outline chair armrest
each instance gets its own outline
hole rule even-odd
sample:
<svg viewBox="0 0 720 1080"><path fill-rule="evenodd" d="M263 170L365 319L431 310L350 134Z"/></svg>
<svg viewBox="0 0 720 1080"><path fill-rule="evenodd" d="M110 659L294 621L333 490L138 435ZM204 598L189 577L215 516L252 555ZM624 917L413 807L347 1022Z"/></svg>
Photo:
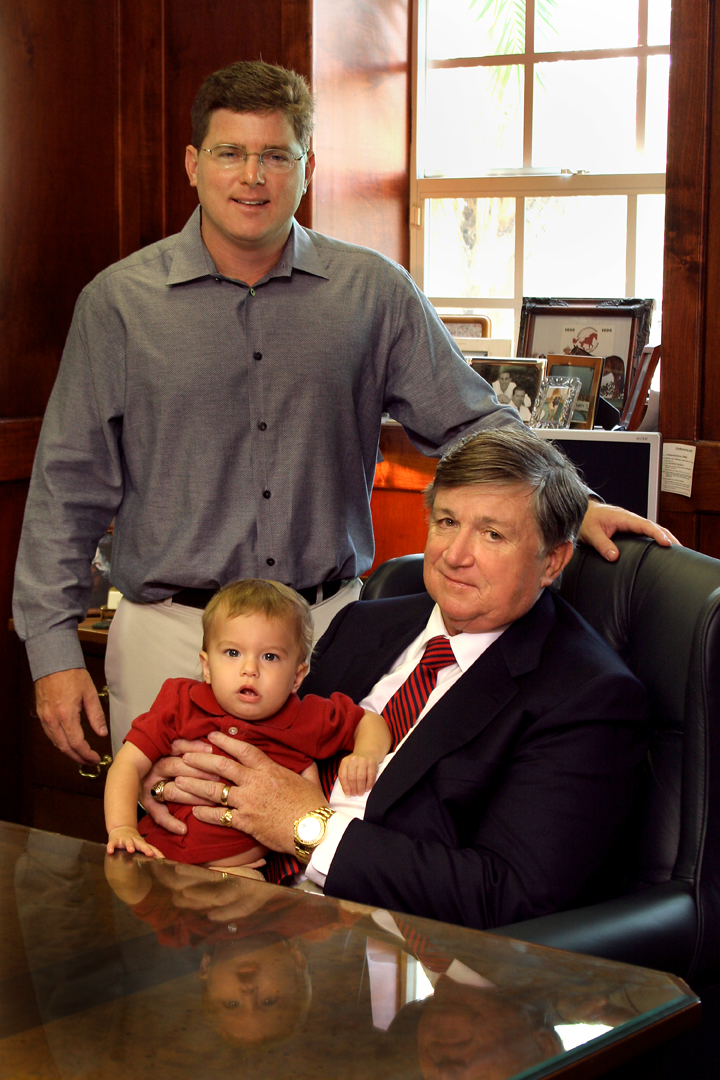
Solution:
<svg viewBox="0 0 720 1080"><path fill-rule="evenodd" d="M694 957L698 928L697 908L692 886L686 882L670 881L647 887L638 892L598 904L534 919L493 930L495 934L533 943L670 972L684 978L689 971Z"/></svg>

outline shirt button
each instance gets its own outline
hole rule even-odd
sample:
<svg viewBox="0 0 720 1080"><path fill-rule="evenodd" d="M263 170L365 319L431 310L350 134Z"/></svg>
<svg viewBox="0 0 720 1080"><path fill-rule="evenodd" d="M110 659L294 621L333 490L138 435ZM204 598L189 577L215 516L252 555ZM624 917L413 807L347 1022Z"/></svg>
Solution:
<svg viewBox="0 0 720 1080"><path fill-rule="evenodd" d="M259 423L258 421L258 426L259 430L264 431L267 429L267 423L264 421L260 421Z"/></svg>
<svg viewBox="0 0 720 1080"><path fill-rule="evenodd" d="M260 361L262 358L262 354L260 351L256 351L253 353L253 357L256 361Z"/></svg>
<svg viewBox="0 0 720 1080"><path fill-rule="evenodd" d="M265 563L269 566L274 566L276 561L272 558L267 558Z"/></svg>
<svg viewBox="0 0 720 1080"><path fill-rule="evenodd" d="M238 734L238 728L235 726L231 726L228 730L228 734L232 736L234 736Z"/></svg>
<svg viewBox="0 0 720 1080"><path fill-rule="evenodd" d="M254 288L250 288L250 295L255 296L255 292Z"/></svg>
<svg viewBox="0 0 720 1080"><path fill-rule="evenodd" d="M271 496L271 492L267 489L263 491L263 497L268 500Z"/></svg>

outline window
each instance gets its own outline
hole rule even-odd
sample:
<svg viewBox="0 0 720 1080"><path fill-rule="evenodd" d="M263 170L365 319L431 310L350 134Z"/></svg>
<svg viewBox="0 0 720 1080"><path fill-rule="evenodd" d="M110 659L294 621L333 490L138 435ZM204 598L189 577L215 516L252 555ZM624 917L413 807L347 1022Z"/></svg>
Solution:
<svg viewBox="0 0 720 1080"><path fill-rule="evenodd" d="M522 296L644 296L661 302L669 51L670 0L507 0L416 0L417 82L411 170L411 273L440 311L489 313L495 337L516 339ZM659 309L653 320L652 338L659 341Z"/></svg>

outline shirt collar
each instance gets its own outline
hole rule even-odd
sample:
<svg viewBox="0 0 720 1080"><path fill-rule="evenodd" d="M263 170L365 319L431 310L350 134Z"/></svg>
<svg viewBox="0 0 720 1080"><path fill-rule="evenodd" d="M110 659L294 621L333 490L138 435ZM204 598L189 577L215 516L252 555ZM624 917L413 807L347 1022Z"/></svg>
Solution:
<svg viewBox="0 0 720 1080"><path fill-rule="evenodd" d="M429 640L436 636L440 635L448 637L452 649L457 663L464 674L486 649L501 636L507 626L492 631L477 633L462 633L452 636L448 635L439 606L436 604L433 609L423 632L415 643L415 661L419 661Z"/></svg>
<svg viewBox="0 0 720 1080"><path fill-rule="evenodd" d="M218 277L218 271L202 239L201 230L201 207L198 205L179 235L172 254L172 261L166 281L167 285L177 285L207 277ZM307 230L294 221L287 241L277 265L256 284L275 277L290 276L294 268L327 279L328 275Z"/></svg>
<svg viewBox="0 0 720 1080"><path fill-rule="evenodd" d="M189 690L189 698L196 706L209 715L224 718L236 725L245 722L228 713L220 706L210 685L198 680ZM298 699L295 694L291 694L287 701L276 714L254 723L278 729L288 728L296 717L291 704Z"/></svg>
<svg viewBox="0 0 720 1080"><path fill-rule="evenodd" d="M216 276L217 270L202 239L200 230L201 218L201 209L198 205L179 235L172 251L172 261L166 281L167 285L176 285L205 277Z"/></svg>
<svg viewBox="0 0 720 1080"><path fill-rule="evenodd" d="M205 712L214 716L226 716L225 712L216 700L214 693L210 685L204 682L199 681L190 687L189 694L191 701Z"/></svg>

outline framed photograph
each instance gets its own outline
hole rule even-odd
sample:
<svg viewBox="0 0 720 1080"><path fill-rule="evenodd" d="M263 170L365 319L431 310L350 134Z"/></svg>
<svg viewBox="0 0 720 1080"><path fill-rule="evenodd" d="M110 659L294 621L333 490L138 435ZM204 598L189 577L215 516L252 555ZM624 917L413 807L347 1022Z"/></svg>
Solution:
<svg viewBox="0 0 720 1080"><path fill-rule="evenodd" d="M485 315L447 314L440 314L439 317L454 338L488 338L492 336L492 323L490 317Z"/></svg>
<svg viewBox="0 0 720 1080"><path fill-rule="evenodd" d="M519 357L543 358L551 354L590 355L616 359L608 366L607 375L612 374L612 387L609 378L606 384L614 396L608 399L617 408L621 392L624 397L633 366L638 363L648 339L655 301L651 299L627 298L523 298L517 352Z"/></svg>
<svg viewBox="0 0 720 1080"><path fill-rule="evenodd" d="M630 378L626 378L625 366L622 358L616 355L611 355L605 358L600 386L600 396L609 402L618 412L622 413L625 396L626 385L630 383Z"/></svg>
<svg viewBox="0 0 720 1080"><path fill-rule="evenodd" d="M636 431L641 423L645 413L650 387L654 373L660 360L661 346L646 346L635 369L632 381L629 385L626 402L621 418L621 424L626 430Z"/></svg>
<svg viewBox="0 0 720 1080"><path fill-rule="evenodd" d="M547 357L547 376L553 375L580 379L581 387L575 403L571 424L571 428L592 430L604 363L603 356L552 354Z"/></svg>
<svg viewBox="0 0 720 1080"><path fill-rule="evenodd" d="M575 401L582 385L579 379L557 376L549 376L543 380L532 416L531 427L547 429L557 429L569 427Z"/></svg>
<svg viewBox="0 0 720 1080"><path fill-rule="evenodd" d="M532 412L539 393L541 383L545 373L545 361L528 361L514 360L500 363L482 359L471 359L471 367L492 386L500 404L513 404L525 423L530 423Z"/></svg>

